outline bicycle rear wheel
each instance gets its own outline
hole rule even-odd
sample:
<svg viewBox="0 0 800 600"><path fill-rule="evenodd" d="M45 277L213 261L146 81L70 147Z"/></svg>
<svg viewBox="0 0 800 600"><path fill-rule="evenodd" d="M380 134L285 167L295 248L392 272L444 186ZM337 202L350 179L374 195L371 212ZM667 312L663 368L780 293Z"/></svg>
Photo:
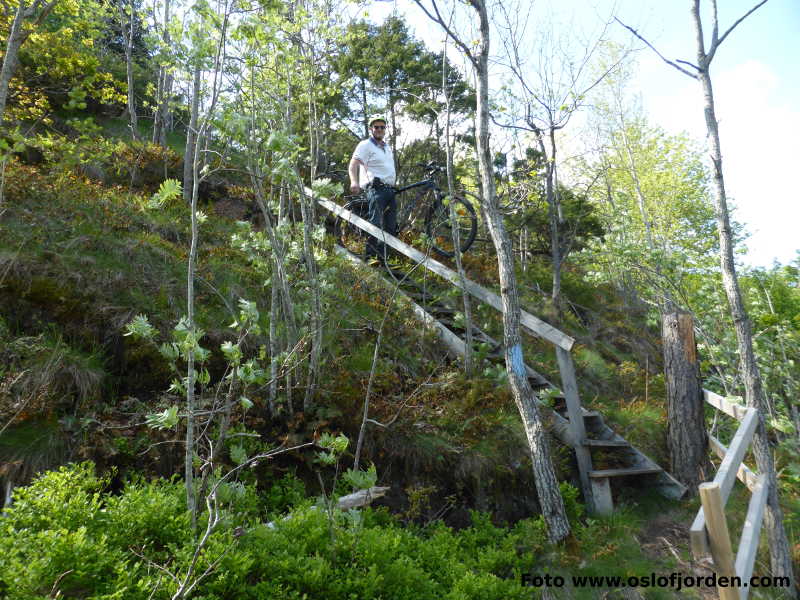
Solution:
<svg viewBox="0 0 800 600"><path fill-rule="evenodd" d="M429 211L426 221L426 232L430 239L434 250L439 254L449 258L454 256L453 232L450 213L450 203L454 205L456 221L456 225L458 229L461 252L467 251L474 241L477 233L477 219L475 211L472 205L461 197L454 197L450 202L448 197L441 201L434 202Z"/></svg>
<svg viewBox="0 0 800 600"><path fill-rule="evenodd" d="M341 246L353 254L363 259L365 255L366 247L365 247L368 234L360 228L341 217L337 217L335 228L335 235L338 242ZM344 206L345 209L368 221L368 203L366 199L362 198L357 198L347 202Z"/></svg>

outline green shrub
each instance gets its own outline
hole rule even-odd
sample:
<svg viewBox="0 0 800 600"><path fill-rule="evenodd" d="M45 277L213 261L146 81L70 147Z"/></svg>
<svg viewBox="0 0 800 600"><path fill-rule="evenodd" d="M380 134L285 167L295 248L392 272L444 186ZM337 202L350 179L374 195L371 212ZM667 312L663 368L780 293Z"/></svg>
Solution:
<svg viewBox="0 0 800 600"><path fill-rule="evenodd" d="M348 600L355 597L400 600L479 598L489 600L527 598L531 594L519 585L521 571L533 569L535 558L531 550L544 548L545 532L541 520L519 523L512 531L494 525L486 514L473 513L473 526L457 533L442 524L418 531L402 527L383 510L365 510L362 518L337 513L331 524L326 513L305 502L273 527L258 523L252 488L241 485L241 495L231 495L223 526L214 534L198 560L198 573L220 560L192 597L207 600L313 598ZM106 492L108 479L96 476L90 462L45 473L27 487L16 490L15 503L0 522L0 597L16 600L38 600L54 592L68 598L144 600L171 598L176 584L152 564L159 565L181 576L194 555L194 539L180 481L133 479L117 495ZM301 487L296 479L287 476L269 493L275 505L297 502Z"/></svg>

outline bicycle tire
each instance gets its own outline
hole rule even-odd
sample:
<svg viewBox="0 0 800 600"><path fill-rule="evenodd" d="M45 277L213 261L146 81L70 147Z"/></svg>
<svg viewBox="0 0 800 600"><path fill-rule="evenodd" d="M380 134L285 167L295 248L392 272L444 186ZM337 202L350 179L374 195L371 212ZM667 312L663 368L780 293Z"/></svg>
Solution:
<svg viewBox="0 0 800 600"><path fill-rule="evenodd" d="M339 245L358 257L363 259L366 251L366 241L369 235L365 231L341 217L337 217L335 228L335 236ZM368 211L369 207L367 199L357 198L347 202L344 206L345 209L368 221Z"/></svg>
<svg viewBox="0 0 800 600"><path fill-rule="evenodd" d="M435 201L430 207L426 221L426 232L431 241L432 247L438 254L451 259L454 255L454 247L450 214L450 202L446 204L440 201ZM455 204L456 219L458 224L459 238L462 253L467 251L475 240L477 232L477 217L474 207L463 198L457 196L452 200Z"/></svg>

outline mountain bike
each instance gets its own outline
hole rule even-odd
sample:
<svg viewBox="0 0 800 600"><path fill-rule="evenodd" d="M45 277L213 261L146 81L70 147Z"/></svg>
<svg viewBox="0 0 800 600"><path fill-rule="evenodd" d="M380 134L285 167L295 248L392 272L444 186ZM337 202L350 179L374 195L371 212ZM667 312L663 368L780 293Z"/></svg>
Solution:
<svg viewBox="0 0 800 600"><path fill-rule="evenodd" d="M434 251L440 255L449 258L454 256L453 232L450 211L451 204L455 210L456 222L458 229L461 252L466 252L475 240L477 229L477 219L475 209L470 202L459 196L450 197L438 184L437 177L444 169L432 162L422 166L426 173L426 178L412 184L394 189L398 199L397 226L399 231L395 234L398 238L406 231L413 230L422 217L425 232ZM341 217L337 219L335 233L339 244L355 255L364 257L366 240L369 234ZM362 193L346 202L344 208L369 221L366 193ZM400 201L403 194L415 189L419 192L414 195L408 194Z"/></svg>

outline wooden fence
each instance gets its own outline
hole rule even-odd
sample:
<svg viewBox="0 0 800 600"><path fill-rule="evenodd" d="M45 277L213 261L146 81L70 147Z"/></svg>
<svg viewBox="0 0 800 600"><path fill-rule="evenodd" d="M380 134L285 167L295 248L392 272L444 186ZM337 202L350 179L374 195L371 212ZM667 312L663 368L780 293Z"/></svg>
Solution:
<svg viewBox="0 0 800 600"><path fill-rule="evenodd" d="M709 439L712 450L722 461L713 481L699 485L702 505L690 529L690 536L693 555L699 559L711 554L717 576L738 577L744 587L719 585L718 589L721 600L746 600L749 592L748 584L752 574L759 541L763 516L767 498L767 483L765 474L757 475L742 462L753 437L758 421L758 413L756 409L735 404L712 392L704 389L704 398L707 403L738 421L739 425L728 449L709 432ZM725 507L736 478L740 479L752 493L736 556L734 557L725 514Z"/></svg>

